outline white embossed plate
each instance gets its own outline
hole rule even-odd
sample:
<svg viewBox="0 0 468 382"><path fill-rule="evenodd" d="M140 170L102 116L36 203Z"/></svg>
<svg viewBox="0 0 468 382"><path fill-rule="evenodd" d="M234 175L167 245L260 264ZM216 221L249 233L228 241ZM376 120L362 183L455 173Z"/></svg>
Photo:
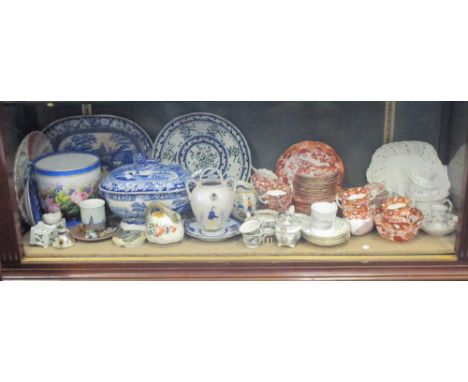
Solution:
<svg viewBox="0 0 468 382"><path fill-rule="evenodd" d="M438 194L432 198L437 199L445 198L448 194L450 187L450 183L447 171L447 167L442 164L433 146L426 142L416 141L402 141L385 144L375 151L372 157L371 162L366 174L368 182L380 182L384 184L387 191L393 193L404 196L409 196L408 190L409 178L412 173L421 174L430 174L433 179L433 184L438 190Z"/></svg>
<svg viewBox="0 0 468 382"><path fill-rule="evenodd" d="M179 164L192 173L204 168L211 167L218 168L225 175L246 181L250 178L251 168L251 154L246 140L238 128L229 121L215 114L200 112L180 116L170 121L159 133L154 143L153 150L153 158L164 164Z"/></svg>

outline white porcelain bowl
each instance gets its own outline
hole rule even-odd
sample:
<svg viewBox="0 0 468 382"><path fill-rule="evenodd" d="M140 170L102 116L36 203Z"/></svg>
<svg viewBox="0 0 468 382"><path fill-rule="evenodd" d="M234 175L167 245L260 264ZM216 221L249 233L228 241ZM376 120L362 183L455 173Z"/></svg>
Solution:
<svg viewBox="0 0 468 382"><path fill-rule="evenodd" d="M78 217L80 210L78 206L80 202L89 198L93 198L97 196L98 185L101 177L101 170L99 158L93 154L72 152L51 153L36 159L33 164L33 170L38 189L41 206L47 212L56 212L60 210L65 217L69 218Z"/></svg>

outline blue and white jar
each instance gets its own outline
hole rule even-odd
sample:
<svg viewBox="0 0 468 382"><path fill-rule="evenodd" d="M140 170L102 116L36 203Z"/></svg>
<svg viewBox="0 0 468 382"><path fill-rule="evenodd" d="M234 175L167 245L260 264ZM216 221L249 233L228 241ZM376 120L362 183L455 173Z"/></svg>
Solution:
<svg viewBox="0 0 468 382"><path fill-rule="evenodd" d="M122 218L121 228L129 230L134 229L145 230L146 210L148 205L153 202L158 201L162 202L175 211L182 214L189 210L189 201L185 186L188 174L180 165L167 165L161 164L155 160L148 160L141 155L137 155L134 164L121 166L109 173L107 177L102 180L99 186L100 195L105 199L112 213Z"/></svg>

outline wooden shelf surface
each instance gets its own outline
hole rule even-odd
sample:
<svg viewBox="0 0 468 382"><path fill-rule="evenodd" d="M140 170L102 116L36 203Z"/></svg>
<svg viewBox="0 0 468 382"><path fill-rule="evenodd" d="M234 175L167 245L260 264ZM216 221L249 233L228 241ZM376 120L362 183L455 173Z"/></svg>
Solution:
<svg viewBox="0 0 468 382"><path fill-rule="evenodd" d="M23 264L53 263L114 262L121 262L125 263L138 262L164 263L169 262L207 262L211 263L222 262L333 262L339 262L408 261L458 261L454 251L455 236L434 237L421 233L411 241L406 243L392 243L381 238L374 232L361 237L352 237L347 243L334 247L319 247L302 241L294 248L279 247L275 244L265 244L256 249L249 249L244 246L240 236L232 239L221 242L209 243L186 237L182 243L168 246L147 243L135 248L121 248L114 245L110 240L97 243L89 243L77 242L73 247L66 249L44 248L29 245L29 234L24 235L24 244L25 256L22 261Z"/></svg>

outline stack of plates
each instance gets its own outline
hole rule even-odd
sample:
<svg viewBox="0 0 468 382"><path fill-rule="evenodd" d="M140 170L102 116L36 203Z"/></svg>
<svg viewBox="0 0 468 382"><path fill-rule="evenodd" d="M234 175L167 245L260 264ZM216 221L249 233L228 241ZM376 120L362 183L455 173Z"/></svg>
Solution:
<svg viewBox="0 0 468 382"><path fill-rule="evenodd" d="M302 229L302 235L305 240L310 243L320 246L335 246L341 244L345 242L349 239L351 235L350 231L350 227L346 220L337 217L334 224L332 228L327 230L322 230L316 229L312 227Z"/></svg>
<svg viewBox="0 0 468 382"><path fill-rule="evenodd" d="M317 171L317 168L311 170L304 168L298 171L294 177L293 184L293 202L296 212L303 213L309 215L311 204L317 202L334 202L336 197L339 180L339 172L328 168Z"/></svg>

